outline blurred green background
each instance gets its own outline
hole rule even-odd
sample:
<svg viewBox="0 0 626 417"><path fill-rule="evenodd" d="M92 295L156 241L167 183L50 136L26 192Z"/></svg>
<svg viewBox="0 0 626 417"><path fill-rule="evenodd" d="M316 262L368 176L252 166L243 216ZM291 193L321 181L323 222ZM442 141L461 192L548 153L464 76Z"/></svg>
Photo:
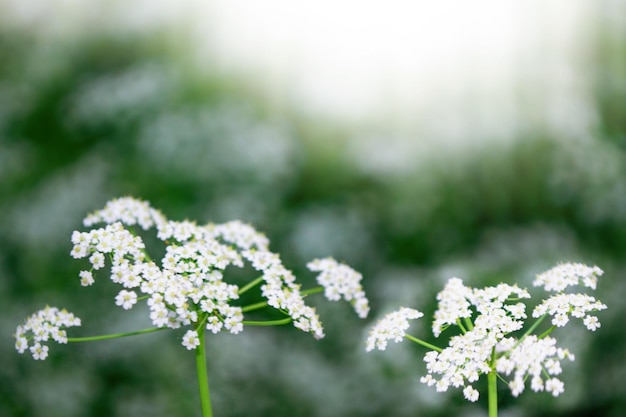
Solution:
<svg viewBox="0 0 626 417"><path fill-rule="evenodd" d="M596 295L610 307L600 315L602 328L592 335L577 324L555 333L561 344L574 350L576 361L565 368L566 393L559 398L527 392L515 400L501 389L501 416L620 416L626 406L625 270L626 266L626 26L624 9L607 0L594 8L577 57L566 69L585 85L584 100L576 103L555 101L549 86L563 75L542 73L542 60L527 64L538 68L534 78L514 86L514 124L495 132L471 117L461 125L462 144L436 146L439 138L418 128L439 113L414 114L416 128L404 130L382 123L342 123L340 117L325 118L297 108L276 106L256 83L254 69L245 74L213 69L210 61L198 66L186 31L171 26L83 27L80 31L42 30L17 12L16 2L0 3L0 103L0 291L1 319L0 416L187 416L200 415L193 358L179 343L180 336L165 332L126 339L52 347L49 359L41 363L15 353L13 331L28 315L48 304L67 308L84 320L76 336L144 328L148 320L140 308L125 312L113 306L114 286L101 281L93 287L80 288L77 274L83 264L70 258L70 232L81 227L81 219L113 197L130 195L147 200L171 218L215 222L242 219L268 235L272 247L305 284L312 285L313 276L303 268L311 258L331 255L360 271L373 309L367 321L358 320L347 304L316 303L328 336L320 342L292 328L250 328L238 336L220 335L209 338L209 375L216 416L485 416L485 397L476 404L467 403L458 391L440 394L418 382L424 371L421 347L405 343L389 347L387 352L364 353L368 328L384 313L405 305L433 314L435 295L449 277L458 276L474 287L504 281L530 287L534 275L563 260L596 264L605 270ZM481 102L489 120L499 120L501 106L470 94L459 109L446 113L446 98L438 98L443 125L472 113L475 99ZM414 324L411 332L432 339L427 320ZM54 28L58 14L43 17Z"/></svg>

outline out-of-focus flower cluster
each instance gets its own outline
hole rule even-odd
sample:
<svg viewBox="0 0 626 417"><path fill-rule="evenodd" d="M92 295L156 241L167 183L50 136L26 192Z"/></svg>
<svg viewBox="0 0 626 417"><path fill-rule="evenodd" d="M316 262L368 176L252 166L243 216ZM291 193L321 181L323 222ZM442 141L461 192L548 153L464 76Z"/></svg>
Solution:
<svg viewBox="0 0 626 417"><path fill-rule="evenodd" d="M44 343L51 339L59 343L67 343L68 339L65 329L71 327L81 325L81 320L66 310L59 310L58 308L47 306L47 307L30 316L23 325L18 326L15 334L16 342L15 346L18 352L21 353L28 349L35 360L44 360L48 355L48 346Z"/></svg>
<svg viewBox="0 0 626 417"><path fill-rule="evenodd" d="M317 259L307 264L307 267L312 271L320 272L317 278L317 282L325 288L325 296L330 300L339 301L342 295L346 301L351 302L359 317L363 318L367 317L370 309L368 300L360 283L362 279L362 275L345 264L341 264L331 258L326 258L322 259Z"/></svg>
<svg viewBox="0 0 626 417"><path fill-rule="evenodd" d="M449 387L462 388L465 398L470 401L478 401L479 394L472 384L482 375L497 372L502 379L510 378L508 383L513 395L517 396L524 391L526 382L530 377L530 386L533 391L547 391L556 397L564 391L564 383L556 377L561 373L561 359L574 360L574 356L567 350L556 346L556 339L548 336L554 327L560 327L567 323L569 315L583 319L587 329L594 330L601 326L597 318L586 313L605 309L606 305L585 294L567 294L562 291L569 286L580 285L595 289L598 277L603 273L598 267L590 267L580 264L562 264L538 276L534 284L559 293L545 300L533 309L533 316L539 321L547 315L553 316L553 327L539 337L533 334L534 326L518 337L511 335L523 329L526 316L526 304L520 301L531 297L527 290L506 284L479 289L467 288L459 278L452 278L437 296L438 304L432 327L433 334L437 337L448 327L457 326L461 333L451 337L448 346L442 349L434 349L426 353L424 358L428 373L420 380L440 392L447 391ZM371 330L367 342L366 350L378 349L385 350L389 340L399 342L405 337L409 319L422 317L418 311L403 307L398 311L388 314Z"/></svg>
<svg viewBox="0 0 626 417"><path fill-rule="evenodd" d="M544 301L533 310L532 316L537 318L547 314L551 316L553 325L561 327L567 324L570 316L582 319L584 324L589 330L594 331L601 326L597 316L587 314L591 312L604 310L608 307L593 297L586 294L580 294L564 293L567 288L581 285L596 290L597 278L604 273L598 266L591 267L578 263L568 263L559 265L537 276L533 283L534 286L542 286L547 291L553 291L558 293Z"/></svg>
<svg viewBox="0 0 626 417"><path fill-rule="evenodd" d="M238 221L216 224L199 225L189 221L172 221L143 201L126 197L110 201L104 208L87 216L84 221L85 226L90 227L104 223L104 227L94 228L86 232L73 231L71 256L77 259L87 258L92 267L79 273L81 286L94 285L94 273L103 268L106 262L110 262L110 279L123 287L115 298L115 304L126 310L131 309L138 301L147 300L152 323L159 328L179 328L183 326L193 326L183 337L182 345L191 350L199 344L198 326L203 326L214 334L224 330L234 334L241 332L244 326L242 306L230 304L239 298L243 289L224 281L224 271L229 266L243 267L246 260L262 275L250 284L258 284L267 304L290 317L294 326L319 338L324 336L322 325L314 308L305 304L303 295L293 273L282 264L279 255L269 250L269 240L251 226ZM347 266L328 258L310 262L309 268L320 273L318 280L329 300L339 300L341 296L353 304L359 316L365 317L369 310L368 303L360 283L362 276ZM157 237L166 244L164 257L157 262L151 259L140 236L135 233L134 225L146 230L156 227ZM25 343L23 339L18 339L18 349Z"/></svg>

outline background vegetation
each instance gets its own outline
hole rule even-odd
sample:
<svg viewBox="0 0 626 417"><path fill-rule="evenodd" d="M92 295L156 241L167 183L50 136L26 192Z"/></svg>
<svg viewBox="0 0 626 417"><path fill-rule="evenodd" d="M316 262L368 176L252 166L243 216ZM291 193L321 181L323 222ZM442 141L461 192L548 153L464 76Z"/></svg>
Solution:
<svg viewBox="0 0 626 417"><path fill-rule="evenodd" d="M217 416L479 416L486 404L467 404L459 393L437 394L420 384L422 348L406 343L391 347L384 354L363 352L368 329L381 315L403 304L432 314L436 294L451 275L477 286L503 281L530 287L534 275L563 260L597 264L606 271L597 294L610 308L601 314L602 328L591 336L579 326L556 335L576 353L576 361L565 369L566 393L560 398L527 393L514 401L502 391L502 416L618 416L626 406L626 338L624 334L626 243L626 40L621 33L601 30L588 41L591 58L585 65L593 84L594 130L569 136L554 132L528 109L519 116L523 126L507 140L469 147L460 152L424 152L407 166L384 169L379 157L394 149L394 141L368 141L361 132L294 113L275 115L244 81L194 69L167 32L132 37L101 33L75 38L46 39L28 31L6 28L0 30L0 303L2 307L0 355L6 359L0 370L0 416L190 416L199 414L193 358L170 332L118 340L52 348L50 359L39 363L14 352L12 331L29 314L47 304L68 308L83 319L82 335L142 328L147 322L141 309L124 312L113 306L114 288L103 280L89 288L79 287L77 274L82 265L69 257L71 231L80 228L82 218L115 196L130 195L147 200L171 218L218 222L238 218L251 223L268 235L274 249L305 283L313 279L302 267L313 257L331 255L361 270L373 310L368 321L359 321L346 305L318 304L328 337L319 342L290 328L248 329L239 336L220 335L209 339L209 372L215 412ZM430 334L426 320L413 331Z"/></svg>

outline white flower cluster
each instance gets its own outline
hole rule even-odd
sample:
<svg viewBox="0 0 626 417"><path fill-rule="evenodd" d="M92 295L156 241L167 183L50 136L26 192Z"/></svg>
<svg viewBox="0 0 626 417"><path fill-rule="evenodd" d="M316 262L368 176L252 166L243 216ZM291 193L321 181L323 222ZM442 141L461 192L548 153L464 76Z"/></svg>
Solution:
<svg viewBox="0 0 626 417"><path fill-rule="evenodd" d="M105 259L111 260L111 280L125 287L116 295L115 304L129 310L141 299L148 299L150 318L155 326L175 328L192 324L196 326L204 319L206 328L215 334L225 329L234 335L243 330L243 313L241 307L230 305L231 301L239 299L239 287L223 281L224 269L230 265L242 267L245 260L261 273L264 281L261 290L269 305L284 312L292 318L294 326L319 338L324 337L323 329L314 308L307 306L292 273L284 267L278 255L269 251L269 240L252 227L239 221L201 226L189 221L170 221L147 203L128 197L110 201L104 209L89 215L84 221L86 227L105 222L104 227L84 232L75 231L72 236L73 247L71 253L74 258L88 258L92 270L80 271L80 283L85 286L94 284L93 271L104 267ZM124 227L138 225L145 229L156 227L158 239L166 243L165 253L158 266L146 253L143 241ZM334 274L328 279L344 280L335 285L348 300L355 299L360 315L367 307L367 300L354 277L361 276L351 270L353 274ZM189 349L195 348L198 334L190 330L183 338L183 345Z"/></svg>
<svg viewBox="0 0 626 417"><path fill-rule="evenodd" d="M331 258L326 258L322 259L316 259L308 263L307 266L311 271L320 272L317 278L317 282L325 288L325 295L329 300L336 301L340 300L342 296L347 301L351 302L355 310L360 318L366 318L370 309L368 300L360 283L362 279L362 275L350 267Z"/></svg>
<svg viewBox="0 0 626 417"><path fill-rule="evenodd" d="M483 374L497 372L502 377L513 376L508 385L514 396L521 394L529 377L532 391L546 391L556 396L563 392L565 384L556 377L561 373L560 361L566 358L574 361L574 356L564 349L556 347L556 339L526 334L518 339L509 335L522 329L526 318L526 305L518 300L530 298L530 293L514 285L502 284L481 289L473 289L464 285L460 278L451 278L441 292L437 295L438 307L434 315L432 330L436 337L449 326L457 325L462 334L452 336L447 347L439 349L431 345L433 349L425 354L424 360L429 373L420 380L440 392L447 391L449 387L462 388L465 398L470 401L478 401L479 393L472 385ZM553 316L553 325L560 326L566 325L569 315L583 319L586 327L593 331L600 326L597 317L586 315L592 311L604 310L607 306L588 295L559 293L544 301L533 310L533 317L538 318L546 314ZM598 276L602 274L601 269L580 264L565 264L539 275L535 283L551 290L561 291L567 287L581 283L590 288L595 288ZM404 307L397 311L389 314L373 328L367 341L366 351L376 348L384 350L388 340L401 341L408 327L407 319L420 317L421 313Z"/></svg>
<svg viewBox="0 0 626 417"><path fill-rule="evenodd" d="M556 339L549 337L540 339L535 335L530 335L519 341L513 338L505 338L497 345L497 350L505 353L496 360L496 371L502 375L513 375L513 379L508 383L513 396L518 396L524 391L525 387L524 381L531 376L531 389L536 392L545 390L556 397L564 392L564 383L555 376L562 372L560 361L566 358L573 361L575 356L567 350L556 347ZM547 381L543 380L542 375L548 376Z"/></svg>
<svg viewBox="0 0 626 417"><path fill-rule="evenodd" d="M551 316L553 325L561 327L567 324L570 316L582 319L584 324L589 330L594 331L601 326L597 317L587 313L604 310L608 307L593 297L586 294L573 294L564 292L567 288L581 285L595 290L597 283L597 278L604 273L598 266L591 267L578 263L566 263L557 266L537 276L532 285L543 286L546 290L558 293L545 300L533 310L533 317L540 317L546 314Z"/></svg>
<svg viewBox="0 0 626 417"><path fill-rule="evenodd" d="M62 344L67 343L67 337L65 328L81 325L81 321L70 312L53 307L48 307L35 313L26 320L25 324L18 326L15 334L16 342L15 347L20 354L29 349L34 359L39 360L44 360L48 355L48 346L43 343L51 339ZM33 341L32 345L29 345L29 341Z"/></svg>
<svg viewBox="0 0 626 417"><path fill-rule="evenodd" d="M428 375L421 378L421 382L434 387L440 392L445 391L451 386L456 388L463 387L464 396L471 401L477 401L479 393L471 384L478 380L480 375L489 373L493 352L497 344L506 335L522 328L525 315L525 307L523 303L509 304L508 299L527 298L531 297L526 290L506 284L480 289L474 289L464 286L460 279L452 278L437 297L439 301L433 324L433 333L437 336L442 332L443 326L458 323L462 319L471 317L473 308L478 314L470 329L466 330L463 334L451 337L448 347L439 352L431 351L426 354L424 360L427 366Z"/></svg>
<svg viewBox="0 0 626 417"><path fill-rule="evenodd" d="M597 278L603 274L603 271L597 266L590 267L584 264L578 263L564 263L556 266L547 271L537 275L533 283L534 286L542 286L547 291L563 292L568 287L581 285L596 290Z"/></svg>
<svg viewBox="0 0 626 417"><path fill-rule="evenodd" d="M295 283L295 276L283 266L278 255L265 250L258 250L251 249L242 252L243 256L252 263L252 266L263 273L264 283L261 287L262 294L268 301L268 305L286 312L294 319L294 326L306 332L310 332L318 339L324 336L322 325L314 308L306 305L299 289L299 285Z"/></svg>
<svg viewBox="0 0 626 417"><path fill-rule="evenodd" d="M390 339L397 343L403 340L406 334L406 330L410 327L408 320L422 317L423 313L411 308L402 307L397 311L387 314L383 319L379 320L375 327L370 332L366 344L366 350L370 351L376 348L380 350L385 350Z"/></svg>

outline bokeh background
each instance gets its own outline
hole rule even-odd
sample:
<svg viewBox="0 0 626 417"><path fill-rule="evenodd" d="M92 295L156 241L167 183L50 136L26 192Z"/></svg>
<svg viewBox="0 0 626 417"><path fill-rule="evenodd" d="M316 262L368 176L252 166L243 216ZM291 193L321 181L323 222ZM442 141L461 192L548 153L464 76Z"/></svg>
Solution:
<svg viewBox="0 0 626 417"><path fill-rule="evenodd" d="M81 219L113 197L129 195L148 200L171 218L215 222L241 218L265 232L288 266L309 286L314 278L303 267L311 258L331 255L361 270L373 310L366 321L358 320L347 305L315 302L328 335L320 342L291 328L250 328L238 336L222 335L209 338L209 374L216 416L485 416L485 398L471 405L457 392L438 394L418 382L424 371L421 348L405 342L371 354L363 351L368 329L385 313L403 305L433 314L435 295L449 277L458 276L473 287L505 281L530 287L534 275L564 260L596 264L605 270L596 295L610 307L600 315L602 328L592 335L577 324L555 334L577 357L565 370L566 392L559 398L527 392L515 400L501 389L501 416L619 416L626 407L626 303L626 5L620 1L435 2L173 1L0 1L0 333L0 416L189 416L200 415L193 356L179 344L180 335L165 332L120 340L52 347L49 359L41 363L15 353L12 333L26 316L48 304L67 308L84 320L76 336L144 328L147 322L140 307L126 313L113 305L116 289L102 280L95 287L81 288L76 277L83 264L70 258L70 233L81 228ZM427 320L414 323L411 332L433 340Z"/></svg>

